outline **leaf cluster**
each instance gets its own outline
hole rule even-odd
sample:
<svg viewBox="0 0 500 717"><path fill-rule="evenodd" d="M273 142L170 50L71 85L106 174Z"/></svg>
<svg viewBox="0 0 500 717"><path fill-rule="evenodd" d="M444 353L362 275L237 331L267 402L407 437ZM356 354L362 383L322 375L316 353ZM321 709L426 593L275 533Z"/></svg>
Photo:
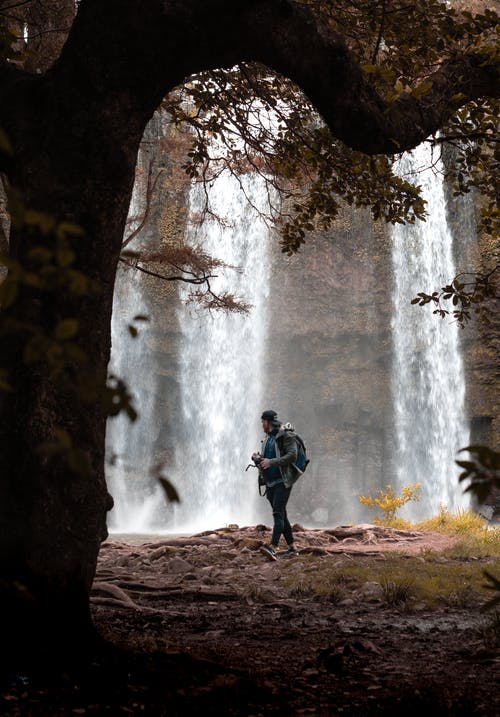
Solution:
<svg viewBox="0 0 500 717"><path fill-rule="evenodd" d="M389 483L383 490L382 488L376 496L359 496L359 502L370 509L374 509L378 508L381 512L382 516L375 516L374 521L377 523L388 526L394 523L397 511L406 504L411 501L417 501L421 499L420 487L420 483L418 483L404 485L399 496Z"/></svg>
<svg viewBox="0 0 500 717"><path fill-rule="evenodd" d="M180 281L204 289L193 289L188 296L188 301L196 304L199 308L218 311L246 314L250 311L251 305L230 292L215 292L212 287L211 280L217 278L218 274L213 272L228 270L239 271L238 267L232 266L221 260L208 254L198 245L189 245L185 242L178 245L163 245L159 250L138 252L128 250L121 252L120 261L127 266L164 281ZM130 324L129 331L134 338L137 334L137 329ZM135 317L135 320L147 320L147 317Z"/></svg>
<svg viewBox="0 0 500 717"><path fill-rule="evenodd" d="M26 232L26 236L36 237L23 259L16 259L6 256L0 256L0 262L9 272L0 286L0 305L3 309L1 329L3 333L21 337L24 345L23 359L26 364L45 363L56 377L70 365L84 365L87 357L77 341L79 327L78 319L56 309L58 294L80 298L99 291L98 285L75 266L76 257L75 242L83 233L80 227L66 221L58 222L55 218L44 213L26 209L17 195L9 190L9 210L13 226ZM47 315L44 322L36 322L8 311L21 297L29 297L32 301L39 294L52 297L50 303L54 303L54 311Z"/></svg>
<svg viewBox="0 0 500 717"><path fill-rule="evenodd" d="M106 416L114 416L123 410L133 422L137 416L130 394L124 382L112 376L104 386L99 372L95 370L80 336L80 323L78 309L82 300L99 297L101 290L100 284L80 269L78 259L85 237L83 228L64 220L60 221L49 214L28 209L16 192L8 190L9 210L13 228L22 232L26 247L21 255L16 258L0 255L0 265L7 269L7 274L0 286L0 337L8 346L17 346L21 362L35 370L43 370L60 392L78 405L99 405ZM90 470L89 460L74 443L73 438L63 427L57 427L51 440L37 447L37 451L51 459L62 456L73 473ZM17 388L6 366L0 366L0 390L13 393ZM36 310L40 306L44 307L43 314ZM145 320L141 315L134 320Z"/></svg>
<svg viewBox="0 0 500 717"><path fill-rule="evenodd" d="M470 480L470 484L466 487L465 492L472 492L480 502L484 502L494 489L500 490L500 453L484 445L472 445L462 449L460 452L469 452L470 456L470 460L457 460L456 462L459 467L463 469L459 476L459 482Z"/></svg>
<svg viewBox="0 0 500 717"><path fill-rule="evenodd" d="M17 63L22 61L24 57L23 51L20 47L19 38L18 34L8 21L8 19L3 16L0 9L0 60L5 60Z"/></svg>
<svg viewBox="0 0 500 717"><path fill-rule="evenodd" d="M192 133L192 144L183 167L190 178L208 180L226 167L237 173L248 171L259 172L281 197L278 207L270 196L270 217L281 226L283 251L290 254L299 250L308 232L315 228L328 228L337 215L341 202L358 207L369 207L374 218L392 222L411 222L424 217L425 209L418 189L393 174L391 157L382 156L368 157L347 147L332 136L313 107L296 85L256 63L243 63L230 69L206 72L194 77L165 100L164 105L176 127ZM390 3L384 0L303 0L314 10L318 17L345 40L378 91L390 105L406 93L422 100L432 87L431 74L459 53L483 53L485 64L494 64L497 60L494 38L498 15L489 9L475 15L454 9L437 0L420 0L410 4L401 0ZM481 212L483 229L493 232L498 219L497 200L497 101L486 98L466 105L454 115L435 142L454 145L456 161L448 172L458 194L477 186L487 202Z"/></svg>
<svg viewBox="0 0 500 717"><path fill-rule="evenodd" d="M50 460L58 457L63 459L74 474L84 477L89 475L91 468L88 454L84 451L74 445L73 439L67 431L61 428L55 428L54 432L54 436L52 440L39 444L36 448L37 453L44 456Z"/></svg>
<svg viewBox="0 0 500 717"><path fill-rule="evenodd" d="M497 594L484 606L483 610L490 610L496 608L500 603L500 579L495 576L486 570L482 572L487 581L482 586L486 589L495 591Z"/></svg>
<svg viewBox="0 0 500 717"><path fill-rule="evenodd" d="M245 64L228 71L219 70L205 73L165 101L164 106L176 127L192 132L192 144L183 167L190 178L209 181L226 169L237 176L245 172L259 173L268 185L269 219L281 225L282 251L289 254L296 252L304 242L306 233L316 228L327 229L337 216L342 200L350 206L370 208L373 218L395 223L424 218L424 203L416 187L393 173L391 159L382 155L371 157L355 151L333 137L317 113L297 87L284 78L269 74L267 69L255 64ZM272 198L278 194L280 202Z"/></svg>
<svg viewBox="0 0 500 717"><path fill-rule="evenodd" d="M497 236L500 228L499 187L497 179L500 166L500 153L498 135L498 118L500 110L499 100L492 98L485 98L467 104L452 116L435 141L443 146L446 144L454 148L453 162L447 164L446 178L452 186L454 196L461 196L474 191L480 194L481 202L479 213L479 229L492 236Z"/></svg>
<svg viewBox="0 0 500 717"><path fill-rule="evenodd" d="M462 273L453 279L451 283L430 294L421 291L411 300L411 304L421 306L430 305L435 307L433 313L443 318L451 315L462 329L470 321L473 315L487 325L491 323L489 318L492 308L492 300L498 299L495 275L500 268L498 264L487 273ZM443 303L450 301L454 308L450 310L443 307Z"/></svg>
<svg viewBox="0 0 500 717"><path fill-rule="evenodd" d="M153 467L151 474L159 483L165 498L167 502L171 503L172 502L179 503L181 502L179 494L177 490L170 479L164 475L164 470L165 464L161 463Z"/></svg>

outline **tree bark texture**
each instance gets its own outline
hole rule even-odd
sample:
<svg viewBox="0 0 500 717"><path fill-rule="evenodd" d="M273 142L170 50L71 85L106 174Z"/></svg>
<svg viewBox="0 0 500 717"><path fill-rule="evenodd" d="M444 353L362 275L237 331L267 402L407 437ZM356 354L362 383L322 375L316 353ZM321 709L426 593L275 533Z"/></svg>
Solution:
<svg viewBox="0 0 500 717"><path fill-rule="evenodd" d="M15 154L3 167L28 207L80 225L86 231L78 246L78 269L99 281L104 291L97 297L87 297L72 308L78 313L80 341L104 385L110 350L110 325L114 280L133 183L137 151L145 126L164 96L194 73L217 67L229 67L241 61L258 61L295 81L320 111L333 134L355 148L368 153L391 153L415 146L439 126L462 103L473 97L493 92L491 70L480 67L476 57L463 57L437 71L432 89L420 102L409 95L388 108L372 87L342 40L319 23L307 7L285 0L148 0L83 0L59 60L43 75L29 75L9 66L0 67L0 124L11 140ZM100 406L78 406L43 369L25 366L20 342L2 343L2 353L16 391L1 396L0 461L0 594L10 607L0 612L3 633L22 649L26 643L81 640L90 626L88 599L100 543L106 534L106 512L111 507L104 480L105 417ZM71 473L63 461L49 460L35 451L34 446L54 438L55 427L65 428L90 459L92 470L90 479ZM16 318L48 325L69 314L68 298L62 294L58 301L27 289L9 312ZM33 235L21 229L11 233L10 254L23 260L33 243ZM465 98L451 100L460 91Z"/></svg>

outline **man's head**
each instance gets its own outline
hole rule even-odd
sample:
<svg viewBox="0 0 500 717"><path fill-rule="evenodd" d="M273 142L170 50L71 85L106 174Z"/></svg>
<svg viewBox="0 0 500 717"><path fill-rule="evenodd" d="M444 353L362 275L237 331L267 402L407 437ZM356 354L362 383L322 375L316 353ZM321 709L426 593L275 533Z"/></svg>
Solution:
<svg viewBox="0 0 500 717"><path fill-rule="evenodd" d="M276 428L279 424L279 420L276 411L272 410L267 410L262 413L261 417L262 427L266 435Z"/></svg>

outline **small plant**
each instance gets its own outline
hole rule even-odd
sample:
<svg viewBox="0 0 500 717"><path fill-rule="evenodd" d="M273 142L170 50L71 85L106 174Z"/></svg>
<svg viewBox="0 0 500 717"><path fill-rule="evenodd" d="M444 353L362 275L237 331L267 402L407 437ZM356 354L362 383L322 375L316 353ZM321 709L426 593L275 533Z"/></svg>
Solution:
<svg viewBox="0 0 500 717"><path fill-rule="evenodd" d="M250 604L254 602L265 602L265 596L264 592L260 586L253 584L249 584L246 589L242 594L243 599Z"/></svg>
<svg viewBox="0 0 500 717"><path fill-rule="evenodd" d="M383 580L381 584L384 600L388 605L396 607L401 606L405 606L413 595L414 592L412 583L404 580L400 581Z"/></svg>
<svg viewBox="0 0 500 717"><path fill-rule="evenodd" d="M403 487L400 495L397 495L390 484L386 485L385 490L381 489L377 496L360 496L359 502L372 510L379 509L381 512L381 516L375 515L373 520L375 524L396 527L396 523L400 524L400 522L396 517L397 511L406 504L411 501L419 501L421 496L419 482L412 484L408 484Z"/></svg>
<svg viewBox="0 0 500 717"><path fill-rule="evenodd" d="M346 596L346 590L343 584L337 583L339 584L333 584L330 588L328 593L326 596L331 603L336 604L342 601Z"/></svg>
<svg viewBox="0 0 500 717"><path fill-rule="evenodd" d="M315 595L315 590L314 586L311 582L304 580L297 582L291 589L290 592L290 596L299 598L304 597L310 597Z"/></svg>
<svg viewBox="0 0 500 717"><path fill-rule="evenodd" d="M470 585L463 585L443 596L442 601L448 606L454 608L463 609L473 607L476 603L477 597Z"/></svg>

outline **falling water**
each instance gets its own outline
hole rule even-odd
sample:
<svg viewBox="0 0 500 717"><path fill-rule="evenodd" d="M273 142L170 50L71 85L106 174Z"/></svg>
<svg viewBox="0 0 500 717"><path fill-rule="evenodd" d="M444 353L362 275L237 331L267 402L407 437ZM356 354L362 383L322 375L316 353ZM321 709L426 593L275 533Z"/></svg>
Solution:
<svg viewBox="0 0 500 717"><path fill-rule="evenodd" d="M442 504L452 511L466 504L457 480L458 471L454 462L458 450L468 444L469 430L465 413L465 382L457 325L449 320L442 320L427 307L420 309L409 304L419 289L430 293L448 283L456 275L452 254L452 237L446 220L446 208L440 161L436 162L428 145L422 145L401 159L396 169L398 174L421 186L428 216L425 223L418 221L413 225L397 225L393 231L393 265L395 274L393 333L394 350L393 367L393 390L395 413L395 453L399 485L420 481L422 488L422 500L412 505L411 517L424 517L436 513Z"/></svg>
<svg viewBox="0 0 500 717"><path fill-rule="evenodd" d="M175 524L181 529L191 530L233 523L249 523L254 515L256 488L256 471L243 472L252 452L260 446L260 415L262 408L263 361L266 353L267 308L269 293L269 229L261 215L268 209L268 195L264 179L260 175L248 174L236 178L225 170L207 187L211 209L218 219L208 215L197 229L193 224L187 240L230 265L240 267L241 271L228 270L212 281L213 292L228 290L252 305L249 315L201 311L186 303L179 309L182 338L180 350L180 372L183 434L177 453L177 464L173 475L183 501L175 510ZM189 199L190 215L195 218L202 210L205 199L204 188L193 184ZM184 287L182 293L185 300L190 289Z"/></svg>
<svg viewBox="0 0 500 717"><path fill-rule="evenodd" d="M132 403L138 414L137 420L132 423L124 411L117 416L108 419L106 431L106 480L114 501L114 507L109 516L108 526L112 532L125 533L149 533L164 529L164 499L159 484L152 474L153 445L160 429L157 413L157 374L154 355L146 349L145 338L151 324L135 323L134 316L147 316L154 320L153 312L146 299L147 293L144 289L144 275L119 265L115 282L111 328L112 338L112 349L108 373L125 382L132 395ZM144 192L141 182L136 180L129 211L132 224L129 231L135 228L134 222L141 216L141 196ZM139 335L134 338L129 331L130 325L139 330Z"/></svg>
<svg viewBox="0 0 500 717"><path fill-rule="evenodd" d="M142 288L142 277L139 273L119 269L115 285L112 326L112 353L109 373L124 380L133 393L133 404L138 413L137 419L133 424L124 412L108 420L106 436L107 459L106 472L107 482L115 504L110 516L109 525L112 532L127 533L155 532L165 527L158 513L158 506L163 506L164 500L160 487L151 474L153 456L152 449L159 427L156 414L157 390L154 360L145 349L144 338L147 328L139 327L139 336L133 339L128 329L136 315L151 315Z"/></svg>

